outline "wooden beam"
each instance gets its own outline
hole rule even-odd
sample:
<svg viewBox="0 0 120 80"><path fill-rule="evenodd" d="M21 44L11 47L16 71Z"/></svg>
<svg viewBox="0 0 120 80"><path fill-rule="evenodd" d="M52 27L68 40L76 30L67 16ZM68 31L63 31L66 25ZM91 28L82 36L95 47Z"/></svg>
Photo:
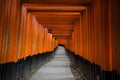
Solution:
<svg viewBox="0 0 120 80"><path fill-rule="evenodd" d="M57 30L62 31L67 31L74 30L74 28L46 28L49 30L56 30L59 31Z"/></svg>
<svg viewBox="0 0 120 80"><path fill-rule="evenodd" d="M73 18L74 19L66 19L68 18L62 19L57 18L51 19L53 18L49 18L47 19L36 19L41 23L45 22L43 23L48 22L53 22L51 23L56 22L61 22L65 23L66 22L70 22L72 23L77 20Z"/></svg>
<svg viewBox="0 0 120 80"><path fill-rule="evenodd" d="M72 34L51 34L54 36L70 36Z"/></svg>
<svg viewBox="0 0 120 80"><path fill-rule="evenodd" d="M49 24L59 24L57 25L61 24L63 25L66 24L64 25L69 24L74 24L74 22L70 21L72 22L50 22L40 21L38 20L39 23L44 26L44 25Z"/></svg>
<svg viewBox="0 0 120 80"><path fill-rule="evenodd" d="M51 32L52 34L57 33L72 33L72 31L55 31L57 30Z"/></svg>
<svg viewBox="0 0 120 80"><path fill-rule="evenodd" d="M54 15L52 16L57 15L69 15L67 16L71 15L69 16L76 15L80 15L80 12L69 12L71 11L67 12L62 12L58 11L60 12L31 12L31 14L36 15Z"/></svg>
<svg viewBox="0 0 120 80"><path fill-rule="evenodd" d="M38 14L40 15L34 15L35 17L39 19L40 18L41 19L54 18L63 18L74 19L72 18L79 19L80 17L80 15L60 15L54 14L56 15L51 15L45 14L47 15L43 14L44 15Z"/></svg>
<svg viewBox="0 0 120 80"><path fill-rule="evenodd" d="M55 16L51 15L33 15L38 19L42 19L55 18L59 18L63 19L61 18L65 19L63 18L74 19L72 18L79 19L80 18L80 14L79 16L73 15L53 15Z"/></svg>
<svg viewBox="0 0 120 80"><path fill-rule="evenodd" d="M69 36L59 35L55 36L57 35L53 35L53 37L55 37L57 39L66 39L70 37L70 34Z"/></svg>
<svg viewBox="0 0 120 80"><path fill-rule="evenodd" d="M27 4L29 3L23 5L28 9L26 10L33 11L38 11L36 10L40 11L44 11L42 10L47 11L78 11L78 12L86 9L86 7L85 6L75 5L60 5L56 4L58 5L52 4Z"/></svg>
<svg viewBox="0 0 120 80"><path fill-rule="evenodd" d="M71 31L60 31L54 30L56 31L51 31L52 34L58 33L59 34L67 34L65 33L70 34L73 32Z"/></svg>
<svg viewBox="0 0 120 80"><path fill-rule="evenodd" d="M46 28L53 27L74 27L74 25L72 24L45 24L44 27L48 27Z"/></svg>

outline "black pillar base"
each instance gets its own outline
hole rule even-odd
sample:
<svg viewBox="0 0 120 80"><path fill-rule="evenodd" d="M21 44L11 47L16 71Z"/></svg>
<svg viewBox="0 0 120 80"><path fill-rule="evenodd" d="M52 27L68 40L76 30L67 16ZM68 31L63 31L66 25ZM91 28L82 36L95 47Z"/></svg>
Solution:
<svg viewBox="0 0 120 80"><path fill-rule="evenodd" d="M76 67L79 73L83 72L81 73L89 80L120 80L120 74L119 76L116 70L110 71L105 71L100 69L102 68L98 65L94 63L92 63L89 61L78 55L75 55L74 52L72 52L67 49L66 49L68 57L69 56L71 63L71 65Z"/></svg>
<svg viewBox="0 0 120 80"><path fill-rule="evenodd" d="M32 74L31 73L32 70L36 70L40 68L42 65L46 63L53 58L54 54L54 52L55 52L57 48L52 52L49 52L41 54L39 54L31 56L26 57L26 59L21 59L16 63L12 62L3 64L0 64L0 80L26 80L26 77L27 79L28 80L28 78L25 76L29 76L27 75L31 76ZM31 75L29 75L30 73Z"/></svg>

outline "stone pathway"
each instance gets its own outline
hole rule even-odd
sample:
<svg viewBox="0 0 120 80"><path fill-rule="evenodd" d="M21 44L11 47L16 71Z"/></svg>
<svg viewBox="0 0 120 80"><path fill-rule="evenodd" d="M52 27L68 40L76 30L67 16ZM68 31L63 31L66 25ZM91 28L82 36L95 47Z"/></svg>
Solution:
<svg viewBox="0 0 120 80"><path fill-rule="evenodd" d="M32 76L30 80L75 80L75 78L72 73L70 67L70 63L69 59L65 53L65 48L60 46L59 46L56 52L54 53L56 53L53 59L49 62L44 65Z"/></svg>

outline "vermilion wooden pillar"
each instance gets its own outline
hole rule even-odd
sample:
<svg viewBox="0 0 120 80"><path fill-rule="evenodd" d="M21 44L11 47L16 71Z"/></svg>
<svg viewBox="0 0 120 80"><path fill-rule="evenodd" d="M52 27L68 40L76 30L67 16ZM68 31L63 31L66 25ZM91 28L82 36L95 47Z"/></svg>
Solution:
<svg viewBox="0 0 120 80"><path fill-rule="evenodd" d="M80 38L80 20L77 20L74 24L74 26L76 30L75 29L76 35L75 41L76 45L75 43L76 46L75 49L76 54L79 55L79 50L80 40L79 42Z"/></svg>
<svg viewBox="0 0 120 80"><path fill-rule="evenodd" d="M112 64L111 62L112 66L112 69L118 73L119 73L120 76L120 17L119 13L120 15L120 10L118 10L118 7L120 7L120 3L119 0L113 0L115 1L109 0L109 15L108 13L109 19L109 27L110 41L110 48L111 58Z"/></svg>
<svg viewBox="0 0 120 80"><path fill-rule="evenodd" d="M83 29L82 31L83 25L83 15L82 17L83 13L81 13L80 18L80 22L79 35L79 39L80 37L79 42L79 46L80 44L79 51L79 55L82 56L83 56L83 45L82 41Z"/></svg>
<svg viewBox="0 0 120 80"><path fill-rule="evenodd" d="M27 32L27 11L25 7L23 6L22 5L21 14L21 21L19 31L19 48L18 52L19 54L19 58L24 58L24 57L26 54L25 50L26 48L26 42L27 34L26 36ZM24 53L24 54L23 55L23 53Z"/></svg>
<svg viewBox="0 0 120 80"><path fill-rule="evenodd" d="M25 54L30 55L32 55L32 40L33 42L32 37L32 33L33 35L32 30L32 26L33 28L32 23L32 17L33 17L29 12L27 15L27 34L26 38L27 42L26 40L26 46L27 44L26 49L27 53Z"/></svg>
<svg viewBox="0 0 120 80"><path fill-rule="evenodd" d="M101 66L102 69L106 71L111 71L110 59L109 44L109 33L108 18L108 1L98 0L96 1L94 1L94 2L91 9L93 10L93 18L94 20L93 25L92 29L93 27L93 34L92 38L93 36L93 42L94 40L93 44L94 48L93 46L94 50L93 51L95 55L95 63Z"/></svg>
<svg viewBox="0 0 120 80"><path fill-rule="evenodd" d="M11 62L16 62L17 60L18 52L17 54L18 48L18 33L19 21L20 9L20 5L18 0L0 0L1 9L0 10L1 13L0 18L1 16L0 21L0 52L1 50L0 55L0 59L1 57L0 63L10 62L13 61Z"/></svg>

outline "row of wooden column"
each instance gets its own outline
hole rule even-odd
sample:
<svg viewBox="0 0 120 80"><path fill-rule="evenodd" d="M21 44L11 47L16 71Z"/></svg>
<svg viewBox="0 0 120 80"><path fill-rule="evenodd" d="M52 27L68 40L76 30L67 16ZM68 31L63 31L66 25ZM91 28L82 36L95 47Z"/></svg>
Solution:
<svg viewBox="0 0 120 80"><path fill-rule="evenodd" d="M53 34L48 33L48 32L47 28L45 28L40 24L39 24L34 16L29 12L27 12L27 10L25 6L21 5L19 1L17 0L0 0L0 34L0 64L8 62L16 62L21 59L24 58L24 60L27 56L31 56L40 53L44 53L49 52L54 50L54 49L57 45L58 44L55 39L52 35Z"/></svg>
<svg viewBox="0 0 120 80"><path fill-rule="evenodd" d="M101 68L101 70L108 71L116 70L118 74L119 72L120 74L120 63L119 59L120 55L120 19L120 12L117 8L119 7L119 4L116 2L120 2L117 0L114 1L110 0L93 0L91 5L85 7L87 8L82 12L80 16L80 20L76 21L74 27L75 27L71 37L70 37L67 39L66 40L67 43L65 44L67 48L73 52L77 55L81 56L85 59L91 62L91 63L95 63L95 64L100 66Z"/></svg>
<svg viewBox="0 0 120 80"><path fill-rule="evenodd" d="M26 6L22 6L18 0L0 0L0 50L0 64L8 62L16 62L20 59L22 58L26 58L27 56L31 56L39 53L43 53L51 51L58 45L56 44L65 44L66 47L77 55L81 56L85 59L100 66L102 70L109 71L116 70L118 74L119 72L120 74L120 63L119 59L120 55L120 16L120 10L118 10L119 6L119 0L92 0L92 1L91 5L86 6L85 10L81 12L80 19L81 20L77 20L74 24L74 30L71 36L66 39L64 39L58 40L53 37L52 38L52 34L48 33L48 30L38 23L35 17L29 12L27 12Z"/></svg>

